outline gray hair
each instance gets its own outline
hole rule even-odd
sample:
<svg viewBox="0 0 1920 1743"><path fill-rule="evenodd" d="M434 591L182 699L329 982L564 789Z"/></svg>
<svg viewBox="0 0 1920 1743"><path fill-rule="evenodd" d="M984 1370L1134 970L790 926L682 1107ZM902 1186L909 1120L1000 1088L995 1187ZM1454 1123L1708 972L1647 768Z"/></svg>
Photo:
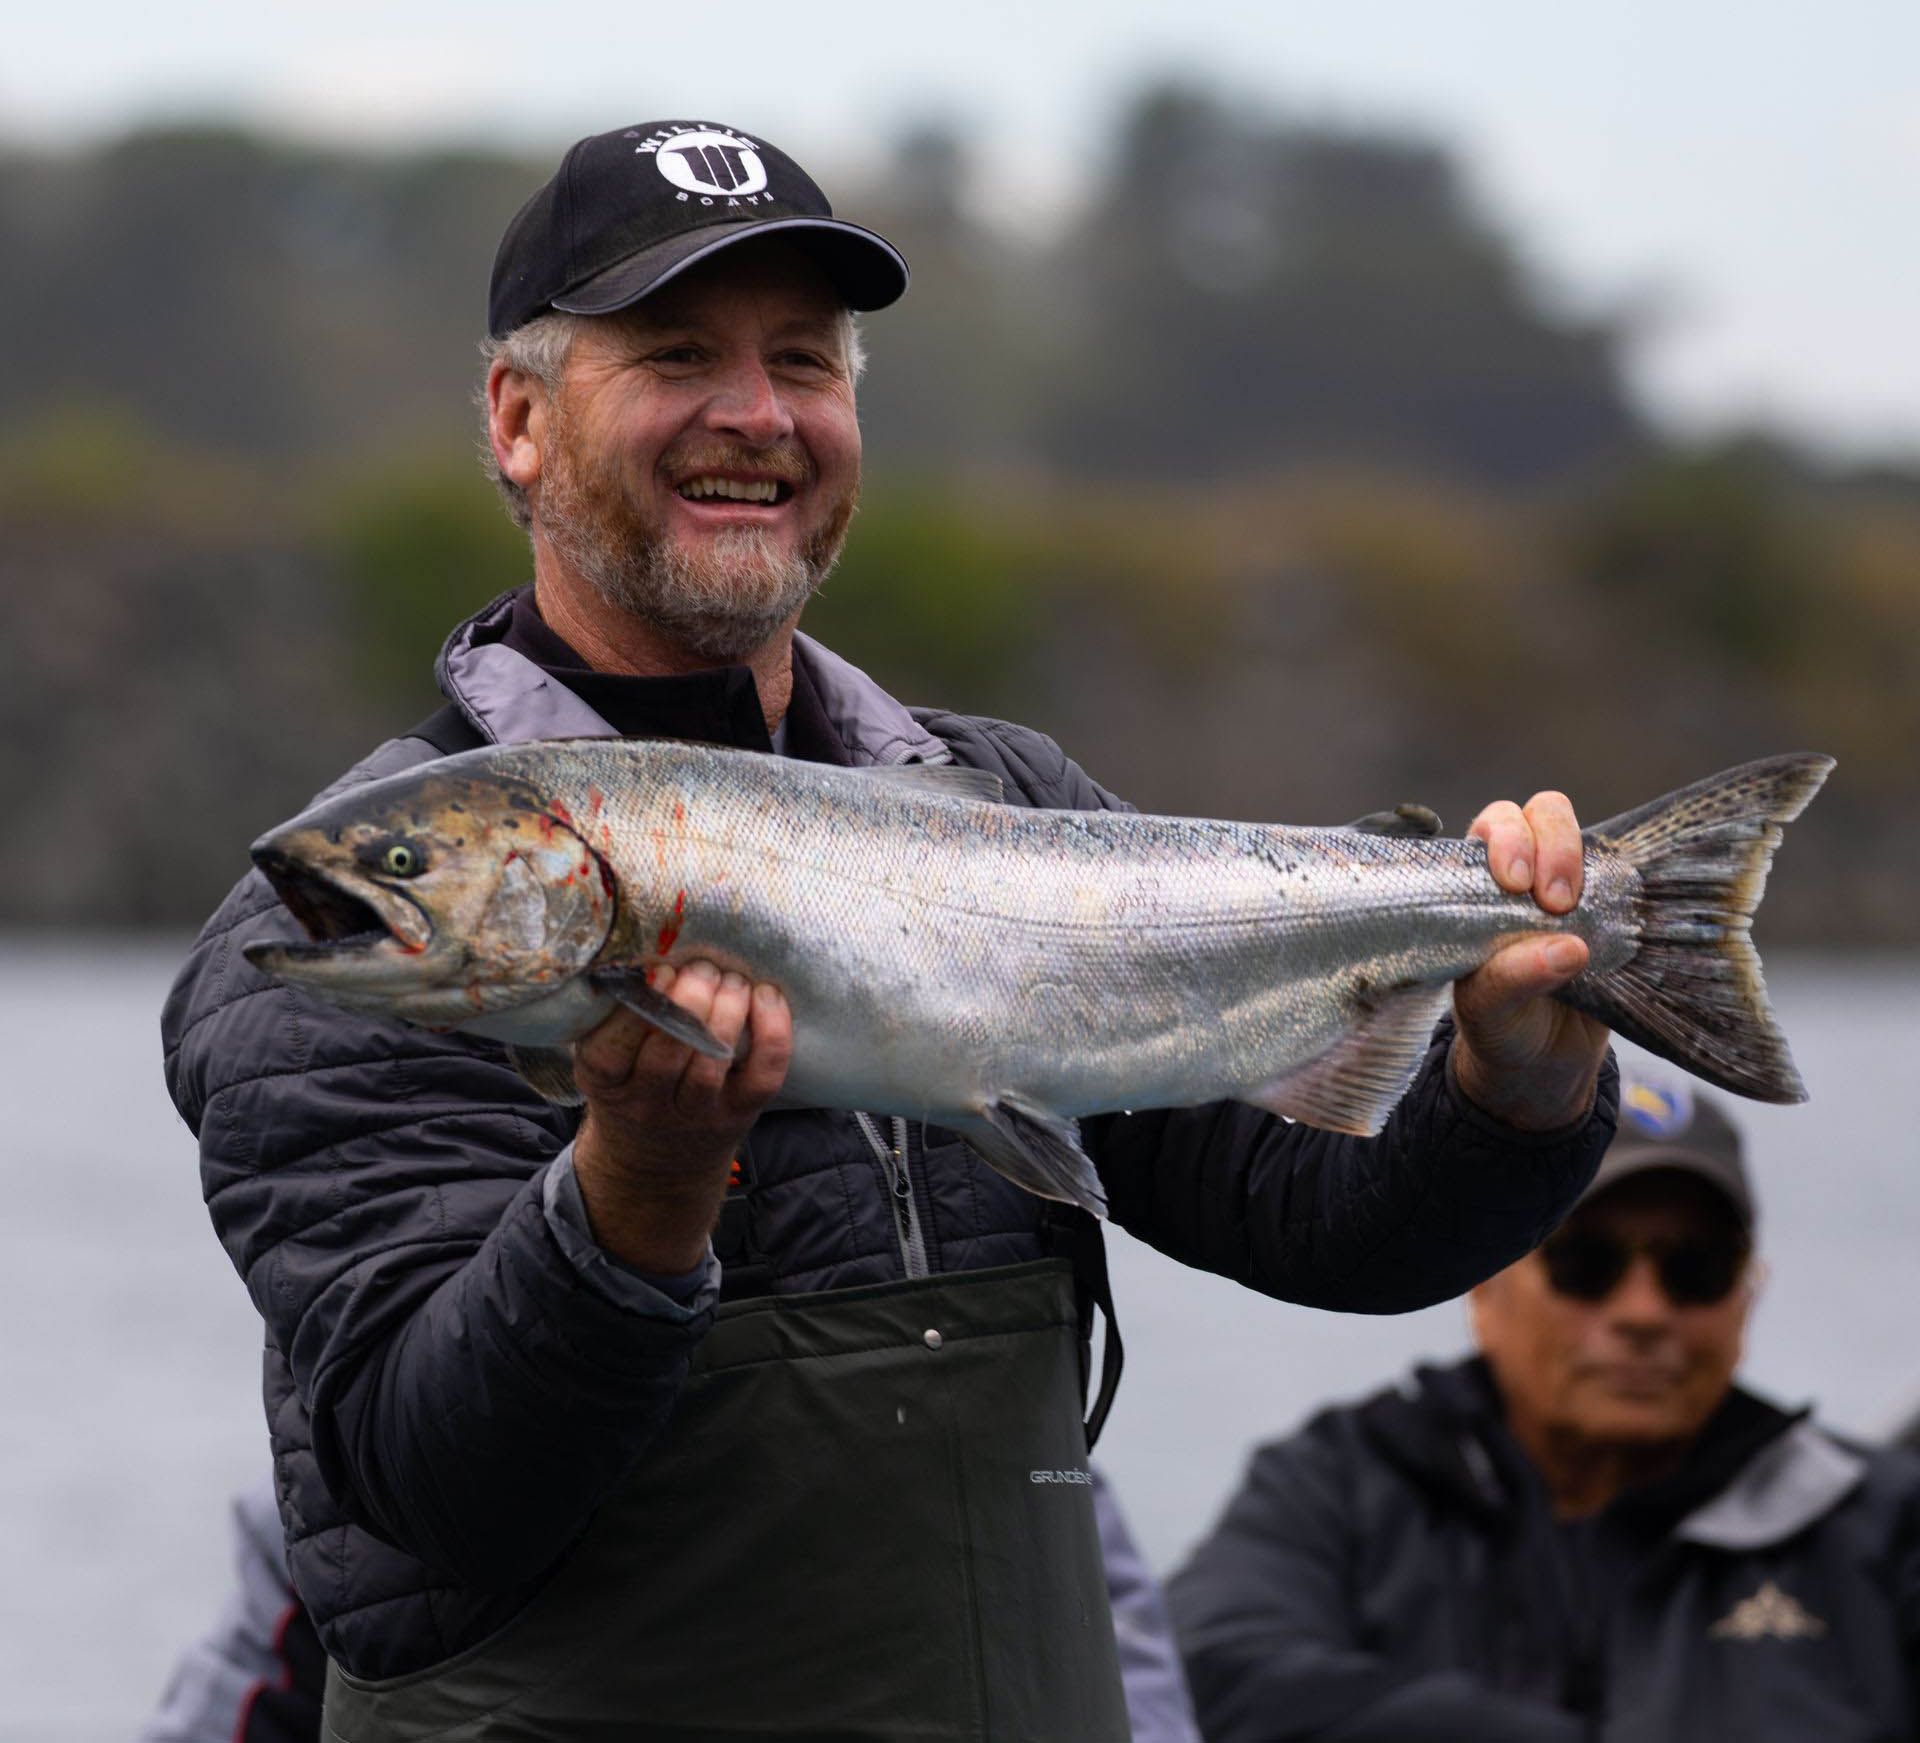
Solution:
<svg viewBox="0 0 1920 1743"><path fill-rule="evenodd" d="M570 352L577 337L590 321L606 318L550 311L532 319L501 338L487 337L480 344L484 367L476 396L482 419L480 448L483 471L499 492L511 520L524 531L531 527L531 509L524 489L502 473L490 439L487 382L495 362L502 362L510 369L538 380L551 400L559 397ZM852 310L842 307L839 316L839 328L852 382L857 384L865 373L867 356L860 325Z"/></svg>

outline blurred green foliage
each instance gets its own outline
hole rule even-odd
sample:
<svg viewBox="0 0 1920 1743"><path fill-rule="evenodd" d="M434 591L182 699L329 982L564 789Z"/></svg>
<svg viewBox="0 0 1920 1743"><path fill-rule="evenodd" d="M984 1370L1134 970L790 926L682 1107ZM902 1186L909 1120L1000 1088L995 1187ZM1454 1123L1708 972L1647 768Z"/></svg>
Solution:
<svg viewBox="0 0 1920 1743"><path fill-rule="evenodd" d="M1807 625L1822 611L1823 573L1831 569L1832 555L1790 469L1766 445L1749 442L1658 455L1635 467L1583 508L1573 542L1576 572L1604 598L1640 615L1652 628L1672 630L1756 668L1776 670L1788 662Z"/></svg>
<svg viewBox="0 0 1920 1743"><path fill-rule="evenodd" d="M476 463L448 460L385 465L334 487L317 533L351 616L354 677L369 698L417 698L423 713L435 702L431 676L433 660L452 625L492 597L532 578L526 535L513 524Z"/></svg>
<svg viewBox="0 0 1920 1743"><path fill-rule="evenodd" d="M1048 586L1048 552L1018 521L989 516L935 487L909 484L874 490L859 513L842 561L809 611L807 628L857 664L888 675L894 687L920 700L970 697L978 707L1003 707L1026 686L1038 590Z"/></svg>

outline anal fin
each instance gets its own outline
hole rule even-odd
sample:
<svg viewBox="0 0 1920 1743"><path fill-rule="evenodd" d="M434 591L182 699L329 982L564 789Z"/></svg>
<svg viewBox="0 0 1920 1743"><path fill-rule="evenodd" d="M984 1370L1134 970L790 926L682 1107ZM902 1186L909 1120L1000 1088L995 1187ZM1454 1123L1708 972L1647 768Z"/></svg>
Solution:
<svg viewBox="0 0 1920 1743"><path fill-rule="evenodd" d="M1078 1205L1100 1219L1106 1216L1106 1195L1096 1170L1080 1144L1077 1123L1014 1095L1002 1095L982 1108L980 1122L958 1127L967 1144L1002 1175L1038 1196Z"/></svg>
<svg viewBox="0 0 1920 1743"><path fill-rule="evenodd" d="M1366 1135L1377 1133L1410 1084L1430 1042L1435 1025L1451 999L1451 983L1419 984L1387 993L1325 1051L1311 1061L1244 1094L1241 1099L1285 1117L1330 1130Z"/></svg>
<svg viewBox="0 0 1920 1743"><path fill-rule="evenodd" d="M530 1086L547 1101L561 1106L580 1106L584 1101L574 1077L571 1052L563 1049L508 1044L507 1053L514 1068Z"/></svg>

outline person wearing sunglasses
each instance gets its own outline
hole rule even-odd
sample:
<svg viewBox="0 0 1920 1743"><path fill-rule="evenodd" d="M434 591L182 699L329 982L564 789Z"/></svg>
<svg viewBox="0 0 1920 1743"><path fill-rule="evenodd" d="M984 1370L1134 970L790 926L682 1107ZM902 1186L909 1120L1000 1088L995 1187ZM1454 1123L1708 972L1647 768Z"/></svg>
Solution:
<svg viewBox="0 0 1920 1743"><path fill-rule="evenodd" d="M1803 1743L1920 1737L1920 1460L1904 1450L1856 1447L1734 1381L1763 1272L1756 1254L1757 1207L1738 1132L1717 1104L1678 1081L1622 1073L1619 1130L1587 1192L1543 1246L1473 1290L1467 1299L1477 1355L1451 1368L1419 1368L1408 1382L1356 1406L1325 1410L1296 1435L1258 1449L1244 1484L1168 1590L1207 1743L1628 1743Z"/></svg>

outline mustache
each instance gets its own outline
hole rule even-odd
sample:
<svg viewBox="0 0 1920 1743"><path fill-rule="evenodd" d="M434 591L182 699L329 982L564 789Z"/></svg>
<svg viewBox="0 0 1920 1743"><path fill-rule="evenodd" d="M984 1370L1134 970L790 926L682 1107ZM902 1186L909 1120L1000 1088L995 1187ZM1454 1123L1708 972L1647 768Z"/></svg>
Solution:
<svg viewBox="0 0 1920 1743"><path fill-rule="evenodd" d="M813 467L804 450L793 444L756 448L732 442L691 446L670 451L660 461L660 471L671 480L682 480L708 473L737 472L756 473L797 488L812 481Z"/></svg>

